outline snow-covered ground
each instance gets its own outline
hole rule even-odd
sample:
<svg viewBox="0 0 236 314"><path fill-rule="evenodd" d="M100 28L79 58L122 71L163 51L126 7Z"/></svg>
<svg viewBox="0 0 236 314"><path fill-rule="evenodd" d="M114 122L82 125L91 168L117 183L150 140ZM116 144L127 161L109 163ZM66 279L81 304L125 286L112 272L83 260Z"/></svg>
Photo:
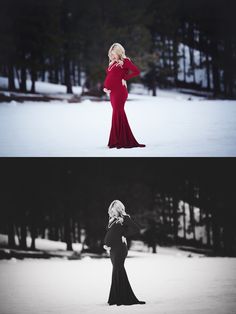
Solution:
<svg viewBox="0 0 236 314"><path fill-rule="evenodd" d="M48 313L63 314L88 313L127 313L194 314L198 313L205 314L234 314L236 306L236 267L235 258L186 257L185 255L152 254L129 251L130 258L126 259L125 266L132 288L139 299L148 302L144 305L120 306L109 306L107 302L111 280L112 265L109 258L94 259L87 257L80 260L53 259L49 260L28 259L20 260L0 260L0 314L44 314Z"/></svg>
<svg viewBox="0 0 236 314"><path fill-rule="evenodd" d="M138 241L132 241L131 249L125 262L125 267L131 284L135 293L139 299L148 302L144 305L137 305L116 307L107 305L107 302L111 280L112 265L109 258L92 258L86 256L79 260L68 260L65 242L36 238L36 248L46 251L60 251L65 253L64 258L54 258L44 260L32 258L3 260L0 261L0 314L44 314L49 313L54 314L97 313L134 313L189 314L193 313L210 314L233 314L236 306L236 258L203 257L204 255L180 250L176 247L163 247L157 246L157 254L148 253L148 249ZM7 235L0 234L0 246L7 244ZM73 249L80 251L80 243L73 243ZM31 239L27 236L27 245L30 245ZM136 251L140 249L144 252Z"/></svg>
<svg viewBox="0 0 236 314"><path fill-rule="evenodd" d="M111 124L112 109L109 100L97 101L85 100L79 103L70 103L66 101L36 102L29 102L19 103L14 101L0 104L0 156L56 156L101 157L126 157L130 156L139 157L143 156L150 157L164 156L168 157L195 156L236 156L236 101L224 100L206 100L199 96L184 95L176 91L165 91L157 90L158 97L149 96L143 89L134 88L129 94L125 109L130 125L137 140L148 145L144 148L120 149L109 149L107 146Z"/></svg>

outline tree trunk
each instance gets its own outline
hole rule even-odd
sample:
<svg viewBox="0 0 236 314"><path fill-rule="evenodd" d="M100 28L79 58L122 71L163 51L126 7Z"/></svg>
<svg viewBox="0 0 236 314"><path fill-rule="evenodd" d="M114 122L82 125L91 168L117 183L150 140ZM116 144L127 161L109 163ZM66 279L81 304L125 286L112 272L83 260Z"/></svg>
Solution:
<svg viewBox="0 0 236 314"><path fill-rule="evenodd" d="M73 250L72 247L71 230L71 220L68 212L68 208L66 208L64 214L64 219L65 225L64 223L65 231L65 241L67 245L67 250Z"/></svg>
<svg viewBox="0 0 236 314"><path fill-rule="evenodd" d="M37 79L37 73L34 68L32 68L31 73L31 82L32 80L31 91L33 93L35 93L35 83Z"/></svg>
<svg viewBox="0 0 236 314"><path fill-rule="evenodd" d="M178 79L178 50L177 35L175 34L173 42L173 56L174 72L174 77L176 83Z"/></svg>
<svg viewBox="0 0 236 314"><path fill-rule="evenodd" d="M55 83L58 84L59 84L59 71L58 66L56 66L55 71Z"/></svg>
<svg viewBox="0 0 236 314"><path fill-rule="evenodd" d="M186 81L186 59L185 44L185 23L183 20L182 25L182 42L183 46L182 51L183 55L182 53L183 61L183 79L185 83Z"/></svg>
<svg viewBox="0 0 236 314"><path fill-rule="evenodd" d="M206 63L207 79L207 88L209 92L211 89L210 74L210 68L209 55L207 50L206 55Z"/></svg>
<svg viewBox="0 0 236 314"><path fill-rule="evenodd" d="M213 80L214 96L215 96L219 95L220 91L220 82L219 75L218 58L218 45L216 41L214 40L212 40L211 42L211 46L212 64L212 68Z"/></svg>
<svg viewBox="0 0 236 314"><path fill-rule="evenodd" d="M190 212L191 225L193 236L193 240L196 241L195 225L195 219L194 210L194 206L190 205L189 204Z"/></svg>
<svg viewBox="0 0 236 314"><path fill-rule="evenodd" d="M8 247L11 248L15 248L16 246L15 239L14 224L12 221L9 221L8 224Z"/></svg>
<svg viewBox="0 0 236 314"><path fill-rule="evenodd" d="M195 43L194 38L194 24L191 22L190 21L189 28L189 32L188 30L189 38L189 49L190 59L190 63L193 79L193 83L196 83L195 71L195 67L194 52L195 45L193 44Z"/></svg>
<svg viewBox="0 0 236 314"><path fill-rule="evenodd" d="M233 246L234 240L234 233L230 226L229 227L229 223L227 226L224 226L223 233L224 252L224 254L227 256L233 256L234 254Z"/></svg>
<svg viewBox="0 0 236 314"><path fill-rule="evenodd" d="M68 48L69 50L68 43L66 43L64 47L64 66L65 84L67 89L67 93L70 94L72 94L72 87L70 75L70 62L68 54Z"/></svg>
<svg viewBox="0 0 236 314"><path fill-rule="evenodd" d="M76 66L74 60L72 62L72 85L74 86L78 85L76 83Z"/></svg>
<svg viewBox="0 0 236 314"><path fill-rule="evenodd" d="M226 38L224 48L225 48L224 55L224 61L225 59L224 66L224 93L226 97L228 97L232 98L233 96L233 60L232 53L233 55L232 48L232 43L230 39L231 38Z"/></svg>
<svg viewBox="0 0 236 314"><path fill-rule="evenodd" d="M173 224L174 237L176 244L178 241L178 213L177 215L178 211L178 202L176 198L174 196L173 201L173 216L174 226Z"/></svg>
<svg viewBox="0 0 236 314"><path fill-rule="evenodd" d="M27 249L27 245L26 238L27 237L26 226L25 222L22 222L21 224L20 231L21 229L20 238L20 248L24 250Z"/></svg>
<svg viewBox="0 0 236 314"><path fill-rule="evenodd" d="M20 91L23 92L27 92L26 81L26 68L22 66L21 70L21 74L20 87Z"/></svg>
<svg viewBox="0 0 236 314"><path fill-rule="evenodd" d="M220 253L221 249L220 242L220 230L218 221L216 216L214 212L212 214L212 223L213 239L213 247L214 251L216 254Z"/></svg>
<svg viewBox="0 0 236 314"><path fill-rule="evenodd" d="M14 76L14 68L12 64L8 64L8 90L13 91L15 91L16 90Z"/></svg>
<svg viewBox="0 0 236 314"><path fill-rule="evenodd" d="M185 49L185 45L183 45L183 50L182 48L183 54L183 74L184 82L186 82L186 60Z"/></svg>
<svg viewBox="0 0 236 314"><path fill-rule="evenodd" d="M65 80L65 84L67 88L67 93L72 93L72 86L70 76L70 63L68 58L67 53L65 53L64 58L64 70Z"/></svg>
<svg viewBox="0 0 236 314"><path fill-rule="evenodd" d="M80 59L77 64L77 77L78 85L81 86L81 66Z"/></svg>
<svg viewBox="0 0 236 314"><path fill-rule="evenodd" d="M184 233L184 238L186 241L186 220L185 207L185 203L183 203L182 208L183 214L182 212L183 216L183 225L184 231L183 229Z"/></svg>
<svg viewBox="0 0 236 314"><path fill-rule="evenodd" d="M152 96L156 96L156 87L157 86L153 85L152 90Z"/></svg>
<svg viewBox="0 0 236 314"><path fill-rule="evenodd" d="M193 83L196 83L195 70L194 56L194 52L193 48L189 47L189 51L190 61L191 70L193 78Z"/></svg>
<svg viewBox="0 0 236 314"><path fill-rule="evenodd" d="M36 226L34 222L33 222L31 226L31 249L34 250L36 249L35 244L35 240L37 235Z"/></svg>

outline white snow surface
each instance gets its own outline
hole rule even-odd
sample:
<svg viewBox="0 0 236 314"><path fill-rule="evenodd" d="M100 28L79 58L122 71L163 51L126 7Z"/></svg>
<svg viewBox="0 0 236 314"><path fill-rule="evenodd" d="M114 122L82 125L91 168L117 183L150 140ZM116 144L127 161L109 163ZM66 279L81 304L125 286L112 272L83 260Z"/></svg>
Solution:
<svg viewBox="0 0 236 314"><path fill-rule="evenodd" d="M136 86L129 94L125 109L131 128L138 142L146 144L146 148L116 149L109 149L107 145L111 126L112 108L108 98L101 101L93 101L86 99L79 103L68 103L67 101L35 102L27 101L21 104L15 101L0 104L0 156L39 157L49 156L82 157L143 157L192 157L196 156L209 157L223 157L236 156L236 101L224 100L207 100L202 97L181 94L175 90L171 91L157 90L157 97L153 97L141 87Z"/></svg>
<svg viewBox="0 0 236 314"><path fill-rule="evenodd" d="M119 306L109 306L107 303L111 281L112 265L109 258L92 258L86 256L80 260L70 260L66 258L54 258L44 260L32 258L27 258L20 260L13 258L9 260L0 260L0 314L44 314L48 313L59 314L92 313L96 314L113 313L130 313L193 314L197 313L206 314L233 314L236 307L236 267L235 258L205 257L201 254L182 251L175 247L163 247L157 246L157 255L146 252L134 251L141 248L139 241L132 241L131 249L125 262L125 266L129 280L136 296L141 300L146 300L146 305ZM66 251L65 242L36 238L36 247L46 251L59 250ZM0 234L0 245L6 245L8 236ZM73 248L78 250L79 243L73 243ZM31 239L27 236L27 244L29 247ZM146 250L144 245L141 250Z"/></svg>
<svg viewBox="0 0 236 314"><path fill-rule="evenodd" d="M68 260L56 258L49 260L29 259L19 260L13 259L0 261L0 314L44 314L48 313L59 314L92 313L96 314L113 313L128 313L193 314L197 313L206 314L235 314L236 302L236 267L235 258L225 258L195 257L189 258L183 255L170 255L145 253L129 251L125 264L128 277L135 294L139 299L148 302L144 305L118 306L109 306L107 302L111 281L112 264L109 258L94 259L89 257L78 260Z"/></svg>

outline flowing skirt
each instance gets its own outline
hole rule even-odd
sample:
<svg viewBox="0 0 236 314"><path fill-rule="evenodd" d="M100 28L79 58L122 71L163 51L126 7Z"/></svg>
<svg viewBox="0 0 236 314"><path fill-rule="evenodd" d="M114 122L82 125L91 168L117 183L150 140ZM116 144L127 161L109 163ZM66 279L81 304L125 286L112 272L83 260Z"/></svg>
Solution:
<svg viewBox="0 0 236 314"><path fill-rule="evenodd" d="M111 261L113 266L112 275L112 279L109 296L108 303L110 305L125 305L140 304L144 304L144 301L139 301L136 297L133 291L129 282L127 274L124 266L125 258L127 257L128 251L126 244L122 242L122 245L113 249L111 249L110 254Z"/></svg>
<svg viewBox="0 0 236 314"><path fill-rule="evenodd" d="M110 97L111 104L113 109L112 116L112 122L108 144L109 148L123 148L142 147L146 146L143 144L139 144L135 138L131 130L124 108L128 96L128 92L126 87L122 85L117 88L111 92Z"/></svg>

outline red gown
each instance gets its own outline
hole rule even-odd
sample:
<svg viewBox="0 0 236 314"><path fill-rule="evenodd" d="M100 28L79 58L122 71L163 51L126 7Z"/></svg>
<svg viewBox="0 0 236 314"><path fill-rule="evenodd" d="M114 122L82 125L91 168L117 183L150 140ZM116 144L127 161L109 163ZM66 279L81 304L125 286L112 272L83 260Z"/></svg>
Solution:
<svg viewBox="0 0 236 314"><path fill-rule="evenodd" d="M112 121L110 133L109 140L108 144L109 148L123 148L142 147L146 146L143 144L139 144L136 140L133 134L129 125L128 120L124 108L124 106L128 96L128 91L126 87L122 83L122 79L128 80L134 77L139 75L140 71L128 58L125 58L122 67L116 61L105 70L107 74L103 86L111 91L110 96L110 100L113 110L112 117ZM128 71L131 70L131 73Z"/></svg>

